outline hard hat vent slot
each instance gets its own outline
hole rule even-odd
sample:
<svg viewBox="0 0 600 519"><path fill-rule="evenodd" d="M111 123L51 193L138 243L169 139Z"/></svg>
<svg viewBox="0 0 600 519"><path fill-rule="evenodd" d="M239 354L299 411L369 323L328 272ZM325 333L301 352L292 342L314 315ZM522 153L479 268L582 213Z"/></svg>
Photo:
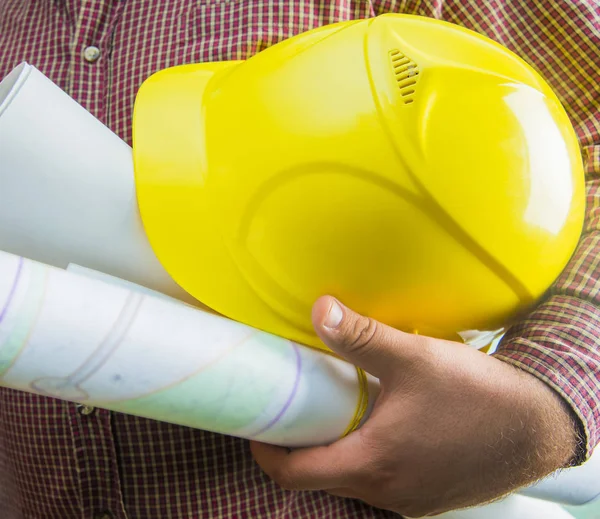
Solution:
<svg viewBox="0 0 600 519"><path fill-rule="evenodd" d="M414 100L414 96L416 89L417 81L419 74L419 69L417 64L398 49L394 49L389 52L390 56L393 73L401 94L404 105L411 104Z"/></svg>

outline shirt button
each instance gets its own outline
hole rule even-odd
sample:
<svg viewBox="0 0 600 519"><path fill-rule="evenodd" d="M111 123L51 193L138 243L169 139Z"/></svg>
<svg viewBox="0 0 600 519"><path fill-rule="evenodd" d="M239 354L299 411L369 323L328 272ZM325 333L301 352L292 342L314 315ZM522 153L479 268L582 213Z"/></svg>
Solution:
<svg viewBox="0 0 600 519"><path fill-rule="evenodd" d="M95 519L113 519L113 515L110 512L104 511L102 512L101 512L95 516Z"/></svg>
<svg viewBox="0 0 600 519"><path fill-rule="evenodd" d="M95 408L90 406L84 405L77 405L77 410L80 414L84 416L88 416L94 413L95 409Z"/></svg>
<svg viewBox="0 0 600 519"><path fill-rule="evenodd" d="M91 63L95 62L100 56L101 52L99 48L95 46L88 46L84 51L83 55L85 60Z"/></svg>

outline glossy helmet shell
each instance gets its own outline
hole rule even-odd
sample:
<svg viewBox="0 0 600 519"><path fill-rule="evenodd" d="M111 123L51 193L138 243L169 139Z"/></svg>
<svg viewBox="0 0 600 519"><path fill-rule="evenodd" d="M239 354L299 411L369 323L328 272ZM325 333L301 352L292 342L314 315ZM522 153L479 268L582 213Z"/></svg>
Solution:
<svg viewBox="0 0 600 519"><path fill-rule="evenodd" d="M454 339L460 330L489 330L504 325L539 299L569 261L582 230L584 203L582 159L573 127L555 94L532 68L504 47L466 29L432 19L402 15L389 15L324 27L284 41L243 62L210 63L166 69L149 78L138 93L134 122L134 159L140 212L151 243L163 266L184 289L206 305L231 318L302 343L323 348L311 325L311 306L319 296L330 293L355 310L406 331Z"/></svg>

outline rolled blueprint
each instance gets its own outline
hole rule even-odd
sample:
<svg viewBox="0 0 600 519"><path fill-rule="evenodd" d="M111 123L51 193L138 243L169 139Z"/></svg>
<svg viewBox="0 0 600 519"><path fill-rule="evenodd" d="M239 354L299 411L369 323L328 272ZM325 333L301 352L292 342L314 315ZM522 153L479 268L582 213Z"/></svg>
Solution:
<svg viewBox="0 0 600 519"><path fill-rule="evenodd" d="M342 360L181 303L52 267L0 251L0 384L11 388L192 427L287 446L325 445L339 438L368 413L367 401L373 403L378 392L375 379L365 380L354 366Z"/></svg>
<svg viewBox="0 0 600 519"><path fill-rule="evenodd" d="M129 146L34 67L24 63L13 70L0 84L0 249L62 268L73 263L140 284L189 302L194 300L177 285L162 267L149 244L138 213L133 171L132 152Z"/></svg>
<svg viewBox="0 0 600 519"><path fill-rule="evenodd" d="M535 485L522 490L520 493L524 495L567 505L578 506L585 505L600 499L600 448L597 448L587 462L581 466L560 471L549 476Z"/></svg>
<svg viewBox="0 0 600 519"><path fill-rule="evenodd" d="M437 516L440 519L574 519L574 516L557 504L519 495L512 495L500 501L487 505L464 510L448 512Z"/></svg>

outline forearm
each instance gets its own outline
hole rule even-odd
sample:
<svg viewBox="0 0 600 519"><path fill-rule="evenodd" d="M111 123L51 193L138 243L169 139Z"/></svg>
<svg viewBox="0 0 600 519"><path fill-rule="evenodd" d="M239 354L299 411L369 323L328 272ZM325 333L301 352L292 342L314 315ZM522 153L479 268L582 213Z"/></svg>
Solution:
<svg viewBox="0 0 600 519"><path fill-rule="evenodd" d="M588 147L586 156L587 186L587 213L583 234L577 249L566 269L551 289L546 300L526 318L511 328L501 343L495 356L536 376L555 390L564 399L580 422L580 432L583 437L577 462L585 461L600 440L600 146Z"/></svg>

